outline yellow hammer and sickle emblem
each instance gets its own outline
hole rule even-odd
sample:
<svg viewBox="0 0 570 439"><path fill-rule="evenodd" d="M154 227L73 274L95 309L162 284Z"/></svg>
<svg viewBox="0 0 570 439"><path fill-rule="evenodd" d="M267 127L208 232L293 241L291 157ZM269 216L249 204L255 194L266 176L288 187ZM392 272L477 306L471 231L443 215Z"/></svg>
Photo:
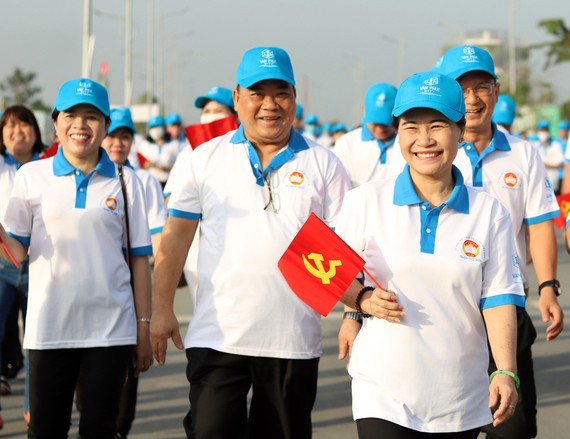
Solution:
<svg viewBox="0 0 570 439"><path fill-rule="evenodd" d="M568 213L570 210L570 202L566 201L562 201L561 206L561 212L564 219L567 217Z"/></svg>
<svg viewBox="0 0 570 439"><path fill-rule="evenodd" d="M312 275L320 279L323 285L330 284L330 280L336 275L336 267L342 265L342 261L338 260L332 260L328 261L329 267L328 271L325 270L323 264L324 258L322 254L311 253L306 258L304 254L302 256L305 267ZM315 264L313 265L308 259L312 260Z"/></svg>

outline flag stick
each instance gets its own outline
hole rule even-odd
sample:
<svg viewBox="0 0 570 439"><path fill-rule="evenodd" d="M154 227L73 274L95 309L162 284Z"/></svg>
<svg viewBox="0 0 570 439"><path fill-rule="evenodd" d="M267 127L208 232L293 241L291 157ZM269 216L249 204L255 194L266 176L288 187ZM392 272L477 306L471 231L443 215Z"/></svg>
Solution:
<svg viewBox="0 0 570 439"><path fill-rule="evenodd" d="M5 250L14 266L19 269L20 268L20 264L18 262L15 258L13 254L8 246L0 236L0 243Z"/></svg>
<svg viewBox="0 0 570 439"><path fill-rule="evenodd" d="M371 274L364 266L363 269L363 270L366 275L371 279L376 286L382 290L387 291L384 287L381 286L381 285Z"/></svg>

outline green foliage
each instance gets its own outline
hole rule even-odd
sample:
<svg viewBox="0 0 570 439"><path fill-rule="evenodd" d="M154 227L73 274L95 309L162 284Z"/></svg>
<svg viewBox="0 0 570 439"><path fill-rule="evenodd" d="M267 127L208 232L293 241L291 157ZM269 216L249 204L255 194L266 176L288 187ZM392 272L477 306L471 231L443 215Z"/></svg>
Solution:
<svg viewBox="0 0 570 439"><path fill-rule="evenodd" d="M570 31L565 24L563 19L559 18L557 19L549 19L541 20L538 24L538 26L543 28L547 33L555 37L555 41L541 43L530 46L529 49L547 49L545 68L547 68L554 64L557 64L570 61Z"/></svg>
<svg viewBox="0 0 570 439"><path fill-rule="evenodd" d="M34 110L43 110L48 111L51 109L43 103L37 96L41 91L41 87L33 85L37 73L31 72L27 73L16 67L11 75L7 76L3 82L0 82L0 92L2 92L2 97L6 106L17 105L25 105Z"/></svg>

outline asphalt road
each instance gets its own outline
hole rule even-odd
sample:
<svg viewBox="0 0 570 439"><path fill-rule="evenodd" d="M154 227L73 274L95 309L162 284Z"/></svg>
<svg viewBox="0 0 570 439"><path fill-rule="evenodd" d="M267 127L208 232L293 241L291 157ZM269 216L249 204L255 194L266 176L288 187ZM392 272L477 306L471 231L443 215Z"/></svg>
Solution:
<svg viewBox="0 0 570 439"><path fill-rule="evenodd" d="M570 326L558 339L552 342L545 342L545 324L541 321L537 306L536 281L531 278L531 296L527 303L527 308L539 332L539 337L533 348L538 396L538 417L539 439L557 439L570 437L570 331ZM177 350L171 345L166 364L160 367L155 366L141 378L137 416L130 437L134 439L166 438L181 439L185 437L181 423L188 407L188 387L185 375L186 360L183 352ZM356 431L351 412L350 380L345 369L345 362L338 361L336 337L341 318L341 311L338 307L323 321L324 351L321 359L317 399L313 414L314 439L324 439L357 438ZM0 438L26 438L26 429L21 410L23 399L23 378L12 384L13 395L2 398L4 429L0 431ZM561 303L570 319L570 258L560 242L559 251L559 276L562 286ZM177 313L184 330L191 315L191 304L186 289L180 289L177 295L176 304ZM70 437L75 437L78 416L75 412Z"/></svg>

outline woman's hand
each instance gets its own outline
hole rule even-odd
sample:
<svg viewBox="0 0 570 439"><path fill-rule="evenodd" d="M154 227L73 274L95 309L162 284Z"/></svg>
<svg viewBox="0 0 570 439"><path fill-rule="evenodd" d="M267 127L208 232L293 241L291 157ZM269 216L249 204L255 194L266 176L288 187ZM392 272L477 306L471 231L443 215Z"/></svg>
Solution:
<svg viewBox="0 0 570 439"><path fill-rule="evenodd" d="M489 406L492 409L498 406L497 410L494 412L493 417L494 418L493 425L495 427L503 423L513 416L518 400L518 395L513 378L505 374L496 374L493 378L490 384L489 391L490 391Z"/></svg>
<svg viewBox="0 0 570 439"><path fill-rule="evenodd" d="M401 304L398 303L396 294L391 291L389 291L377 288L370 292L366 292L360 302L361 309L366 313L378 318L387 320L391 322L395 322L399 323L401 318L407 316Z"/></svg>
<svg viewBox="0 0 570 439"><path fill-rule="evenodd" d="M139 376L141 372L147 372L153 363L152 349L150 339L150 333L149 324L146 322L137 322L137 334L136 357L136 367L134 375L135 377Z"/></svg>

